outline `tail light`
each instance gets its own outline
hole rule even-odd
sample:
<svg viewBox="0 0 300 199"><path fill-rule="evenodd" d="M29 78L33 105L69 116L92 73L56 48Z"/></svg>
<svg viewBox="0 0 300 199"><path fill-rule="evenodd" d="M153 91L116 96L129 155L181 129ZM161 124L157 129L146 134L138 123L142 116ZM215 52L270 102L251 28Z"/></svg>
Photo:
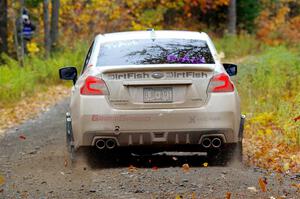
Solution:
<svg viewBox="0 0 300 199"><path fill-rule="evenodd" d="M216 75L210 80L209 87L208 91L211 92L230 92L234 91L234 86L231 81L229 77L229 76L224 73L221 73Z"/></svg>
<svg viewBox="0 0 300 199"><path fill-rule="evenodd" d="M108 94L108 90L106 85L104 81L101 79L97 77L92 76L88 76L85 81L84 85L82 86L80 90L80 94L85 95L106 95Z"/></svg>

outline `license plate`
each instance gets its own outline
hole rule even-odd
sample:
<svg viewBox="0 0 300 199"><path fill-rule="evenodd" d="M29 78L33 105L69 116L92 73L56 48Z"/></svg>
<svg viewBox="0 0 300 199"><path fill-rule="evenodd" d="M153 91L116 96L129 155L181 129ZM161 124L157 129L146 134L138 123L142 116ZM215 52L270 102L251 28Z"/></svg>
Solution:
<svg viewBox="0 0 300 199"><path fill-rule="evenodd" d="M151 87L147 88L143 88L143 99L144 103L168 103L173 101L173 88L171 87Z"/></svg>

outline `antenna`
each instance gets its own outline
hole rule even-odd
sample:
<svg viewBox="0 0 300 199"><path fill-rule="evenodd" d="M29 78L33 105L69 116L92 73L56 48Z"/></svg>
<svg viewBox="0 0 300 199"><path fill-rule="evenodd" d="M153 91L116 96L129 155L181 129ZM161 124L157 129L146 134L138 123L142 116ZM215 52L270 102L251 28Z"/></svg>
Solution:
<svg viewBox="0 0 300 199"><path fill-rule="evenodd" d="M151 37L152 41L155 41L155 32L154 28L148 28L147 31L151 31Z"/></svg>

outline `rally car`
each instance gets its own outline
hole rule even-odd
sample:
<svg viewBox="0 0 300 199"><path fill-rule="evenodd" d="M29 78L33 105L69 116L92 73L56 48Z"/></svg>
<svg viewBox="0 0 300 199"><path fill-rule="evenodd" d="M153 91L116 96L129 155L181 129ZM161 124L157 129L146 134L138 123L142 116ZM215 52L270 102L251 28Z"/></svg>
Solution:
<svg viewBox="0 0 300 199"><path fill-rule="evenodd" d="M66 114L67 142L71 153L84 146L93 146L105 153L127 148L142 152L145 147L154 151L172 150L183 151L206 151L208 155L220 158L231 157L233 151L237 151L241 159L244 116L241 116L239 95L230 77L237 74L237 65L221 63L216 50L209 36L205 33L185 31L157 31L153 30L112 33L97 35L91 45L86 56L81 72L78 75L76 67L64 67L59 70L60 79L72 80L74 85L71 92L70 112Z"/></svg>

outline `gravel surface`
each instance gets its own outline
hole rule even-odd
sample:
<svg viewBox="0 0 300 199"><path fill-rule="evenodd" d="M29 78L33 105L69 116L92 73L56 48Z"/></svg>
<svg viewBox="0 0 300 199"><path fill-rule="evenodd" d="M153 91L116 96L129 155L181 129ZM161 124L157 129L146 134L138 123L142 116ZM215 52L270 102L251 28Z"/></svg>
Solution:
<svg viewBox="0 0 300 199"><path fill-rule="evenodd" d="M68 99L65 99L51 108L50 110L27 122L6 132L0 140L0 198L175 198L224 198L228 197L237 198L300 198L299 188L300 176L279 174L253 167L245 167L238 165L221 166L209 161L207 167L203 166L208 160L203 156L197 154L175 153L160 154L144 156L137 156L133 155L104 157L93 149L83 149L78 152L76 162L71 164L65 145L65 113L68 108ZM267 190L263 192L258 182L260 178L265 181Z"/></svg>

